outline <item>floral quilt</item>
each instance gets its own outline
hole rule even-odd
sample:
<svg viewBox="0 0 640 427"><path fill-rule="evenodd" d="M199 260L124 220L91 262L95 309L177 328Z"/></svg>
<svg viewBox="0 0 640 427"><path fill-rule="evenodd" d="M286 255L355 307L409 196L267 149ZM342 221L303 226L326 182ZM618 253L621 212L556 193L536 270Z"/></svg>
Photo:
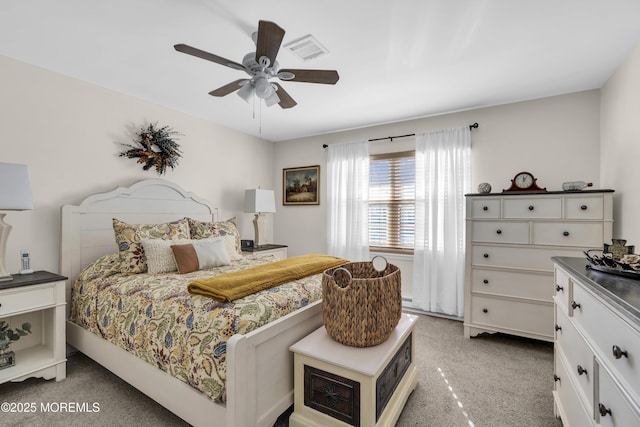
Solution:
<svg viewBox="0 0 640 427"><path fill-rule="evenodd" d="M124 275L119 272L119 254L111 254L102 257L86 268L75 282L72 296L71 317L72 321L206 394L214 401L225 402L226 360L226 341L235 334L244 334L322 298L321 274L290 282L226 303L221 303L207 297L188 293L187 286L191 281L274 261L273 257L257 258L246 256L228 266L181 275L177 273Z"/></svg>

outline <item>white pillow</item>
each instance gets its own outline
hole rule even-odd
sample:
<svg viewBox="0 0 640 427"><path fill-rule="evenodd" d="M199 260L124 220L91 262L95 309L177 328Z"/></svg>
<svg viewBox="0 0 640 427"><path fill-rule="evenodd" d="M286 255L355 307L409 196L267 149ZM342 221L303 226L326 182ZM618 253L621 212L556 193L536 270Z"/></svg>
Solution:
<svg viewBox="0 0 640 427"><path fill-rule="evenodd" d="M199 265L199 269L203 269L222 266L230 264L230 258L226 246L225 240L221 238L208 238L204 239L192 240L191 243L195 249ZM233 239L235 237L229 236Z"/></svg>
<svg viewBox="0 0 640 427"><path fill-rule="evenodd" d="M228 253L230 261L238 260L242 259L242 255L238 251L236 248L236 239L234 235L226 235L222 237L224 241L227 253Z"/></svg>
<svg viewBox="0 0 640 427"><path fill-rule="evenodd" d="M189 239L164 240L166 239L143 239L142 242L146 258L148 273L151 274L159 274L169 272L176 271L177 267L171 247L171 245L185 244L193 242Z"/></svg>

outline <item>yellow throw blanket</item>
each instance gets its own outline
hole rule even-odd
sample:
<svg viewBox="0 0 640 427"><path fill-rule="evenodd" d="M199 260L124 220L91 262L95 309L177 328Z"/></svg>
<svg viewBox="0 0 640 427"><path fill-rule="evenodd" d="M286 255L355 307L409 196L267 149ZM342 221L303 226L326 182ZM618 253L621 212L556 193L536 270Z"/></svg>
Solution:
<svg viewBox="0 0 640 427"><path fill-rule="evenodd" d="M205 279L193 281L188 286L188 292L210 297L218 301L227 302L288 282L323 272L327 269L347 263L345 259L326 255L310 254L280 260L270 263Z"/></svg>

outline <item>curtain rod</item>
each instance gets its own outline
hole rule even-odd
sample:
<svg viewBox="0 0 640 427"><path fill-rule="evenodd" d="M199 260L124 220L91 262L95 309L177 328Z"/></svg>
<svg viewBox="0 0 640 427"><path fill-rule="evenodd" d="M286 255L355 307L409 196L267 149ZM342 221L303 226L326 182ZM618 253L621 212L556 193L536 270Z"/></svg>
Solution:
<svg viewBox="0 0 640 427"><path fill-rule="evenodd" d="M394 142L392 141L397 138L402 138L406 137L415 136L415 132L411 134L400 135L378 138L370 139L367 141L371 142L383 140L390 140L390 142ZM477 129L480 125L476 122L468 126L471 132L472 129ZM327 144L323 144L323 148L327 148L328 146Z"/></svg>

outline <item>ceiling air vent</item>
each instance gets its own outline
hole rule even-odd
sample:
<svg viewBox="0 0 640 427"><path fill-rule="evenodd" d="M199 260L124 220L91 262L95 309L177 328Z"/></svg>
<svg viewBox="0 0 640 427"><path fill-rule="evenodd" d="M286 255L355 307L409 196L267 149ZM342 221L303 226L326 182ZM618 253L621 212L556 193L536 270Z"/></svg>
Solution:
<svg viewBox="0 0 640 427"><path fill-rule="evenodd" d="M291 52L305 61L311 60L328 53L328 50L316 39L311 35L307 35L284 45L284 47L291 51Z"/></svg>

